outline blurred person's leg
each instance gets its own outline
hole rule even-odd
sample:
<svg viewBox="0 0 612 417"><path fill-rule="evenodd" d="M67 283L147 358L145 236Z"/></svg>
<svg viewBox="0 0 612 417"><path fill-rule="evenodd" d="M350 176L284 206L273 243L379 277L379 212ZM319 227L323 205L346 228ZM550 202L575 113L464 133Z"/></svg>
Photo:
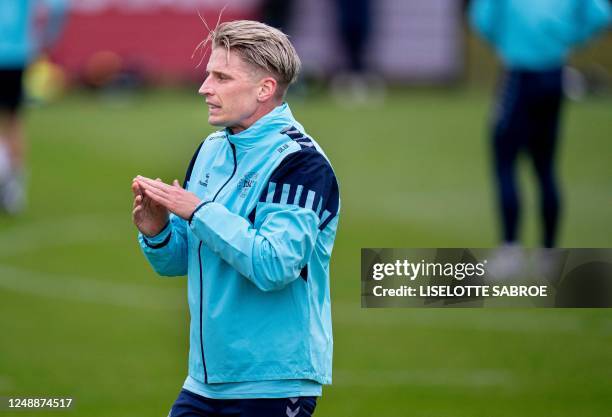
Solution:
<svg viewBox="0 0 612 417"><path fill-rule="evenodd" d="M347 53L348 65L349 70L354 73L362 73L365 69L365 49L367 41L369 37L371 24L370 0L337 0L339 19L339 26L342 43Z"/></svg>
<svg viewBox="0 0 612 417"><path fill-rule="evenodd" d="M526 115L523 103L525 94L521 74L509 70L504 76L497 100L492 138L493 152L493 164L498 204L501 221L501 235L503 243L507 245L516 243L518 236L518 224L520 216L520 204L518 187L516 179L516 166L520 150L525 142L528 127Z"/></svg>
<svg viewBox="0 0 612 417"><path fill-rule="evenodd" d="M25 201L24 170L24 163L25 143L20 112L23 96L22 80L23 68L16 68L12 69L0 69L0 209L12 214L19 212L24 208Z"/></svg>
<svg viewBox="0 0 612 417"><path fill-rule="evenodd" d="M0 115L0 134L10 160L10 166L11 170L16 171L22 170L24 164L25 144L22 121L19 113L13 113L7 112Z"/></svg>
<svg viewBox="0 0 612 417"><path fill-rule="evenodd" d="M335 75L331 81L331 89L337 101L343 105L363 104L368 103L379 103L384 100L385 92L385 86L384 79L367 68L366 55L366 50L372 29L372 0L336 0L338 19L338 33L346 58L346 67Z"/></svg>
<svg viewBox="0 0 612 417"><path fill-rule="evenodd" d="M534 165L540 192L540 213L542 221L542 245L548 248L555 247L560 213L560 200L558 183L555 172L555 159L559 128L559 121L562 99L562 69L558 70L543 72L534 78L534 91L537 95L533 104L531 117L533 130L528 143L528 150Z"/></svg>
<svg viewBox="0 0 612 417"><path fill-rule="evenodd" d="M492 159L501 230L501 236L502 244L490 260L488 270L492 279L504 280L522 275L525 270L526 260L524 252L518 242L518 232L521 208L519 187L516 176L516 168L519 156L525 145L529 131L528 115L529 93L525 80L525 73L521 71L509 70L504 74L498 89L492 136Z"/></svg>

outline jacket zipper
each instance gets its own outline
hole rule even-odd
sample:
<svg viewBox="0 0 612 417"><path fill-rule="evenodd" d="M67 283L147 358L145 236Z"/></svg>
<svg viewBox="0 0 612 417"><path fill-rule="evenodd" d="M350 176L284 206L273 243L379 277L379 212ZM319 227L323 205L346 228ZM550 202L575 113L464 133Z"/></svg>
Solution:
<svg viewBox="0 0 612 417"><path fill-rule="evenodd" d="M200 241L198 251L200 287L200 340L201 354L204 371L204 382L208 385L208 378L206 365L204 351L203 330L203 284L202 261L201 255L202 241ZM232 173L226 181L219 189L210 202L214 202L220 193L231 180L234 176L237 170L237 161L235 145L228 140L232 149L233 159L234 165Z"/></svg>

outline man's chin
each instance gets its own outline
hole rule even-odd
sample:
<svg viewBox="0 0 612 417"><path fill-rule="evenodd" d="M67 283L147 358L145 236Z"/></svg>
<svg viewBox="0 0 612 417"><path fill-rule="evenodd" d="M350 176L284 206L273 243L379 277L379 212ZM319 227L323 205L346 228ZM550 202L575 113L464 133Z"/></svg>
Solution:
<svg viewBox="0 0 612 417"><path fill-rule="evenodd" d="M213 116L209 116L208 119L208 123L213 126L218 127L226 127L226 123L221 119Z"/></svg>

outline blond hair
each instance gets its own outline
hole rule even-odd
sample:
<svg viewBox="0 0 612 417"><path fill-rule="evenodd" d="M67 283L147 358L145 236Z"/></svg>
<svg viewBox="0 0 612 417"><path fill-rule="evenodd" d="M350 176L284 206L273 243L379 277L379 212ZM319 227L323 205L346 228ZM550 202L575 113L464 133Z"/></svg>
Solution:
<svg viewBox="0 0 612 417"><path fill-rule="evenodd" d="M237 20L222 23L217 25L203 42L204 46L210 41L212 48L223 47L228 51L232 50L248 63L271 74L279 85L278 93L282 96L290 84L296 80L300 70L301 64L298 54L286 35L279 30L260 22L248 20Z"/></svg>

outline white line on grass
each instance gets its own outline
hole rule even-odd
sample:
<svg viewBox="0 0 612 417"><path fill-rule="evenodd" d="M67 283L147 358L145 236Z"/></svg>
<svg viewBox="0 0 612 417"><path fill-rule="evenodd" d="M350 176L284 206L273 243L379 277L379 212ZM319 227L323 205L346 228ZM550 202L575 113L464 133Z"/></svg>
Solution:
<svg viewBox="0 0 612 417"><path fill-rule="evenodd" d="M112 282L77 276L69 276L30 271L8 266L0 265L0 288L24 294L39 296L48 298L81 302L126 307L176 311L186 309L185 291L175 288L164 289L143 285Z"/></svg>
<svg viewBox="0 0 612 417"><path fill-rule="evenodd" d="M71 276L32 271L0 264L0 288L20 293L57 299L108 305L166 310L181 310L185 308L185 294L175 288L160 289L152 286L113 282L79 276ZM102 213L33 222L25 225L14 226L4 230L0 235L0 257L8 257L27 254L39 250L70 245L113 240L120 236L114 232L129 224L129 218L123 213Z"/></svg>
<svg viewBox="0 0 612 417"><path fill-rule="evenodd" d="M332 306L334 314L334 322L352 325L382 327L414 327L431 329L464 330L507 333L549 334L553 333L564 334L574 334L586 331L592 331L586 318L568 311L541 309L498 309L494 308L482 309L437 309L423 308L371 309L361 308L358 302L352 303L335 301Z"/></svg>
<svg viewBox="0 0 612 417"><path fill-rule="evenodd" d="M112 231L119 230L129 223L129 216L117 213L82 215L65 218L31 222L26 225L14 226L1 231L0 236L0 257L8 257L26 254L37 250L63 246L72 244L105 241L116 239L118 235Z"/></svg>
<svg viewBox="0 0 612 417"><path fill-rule="evenodd" d="M512 387L517 385L516 375L505 369L471 369L467 370L441 369L415 370L400 369L388 370L362 370L334 369L334 386L341 387L366 387L370 388L374 386L386 387L393 386L408 386L431 387L448 386L461 388L504 387Z"/></svg>

